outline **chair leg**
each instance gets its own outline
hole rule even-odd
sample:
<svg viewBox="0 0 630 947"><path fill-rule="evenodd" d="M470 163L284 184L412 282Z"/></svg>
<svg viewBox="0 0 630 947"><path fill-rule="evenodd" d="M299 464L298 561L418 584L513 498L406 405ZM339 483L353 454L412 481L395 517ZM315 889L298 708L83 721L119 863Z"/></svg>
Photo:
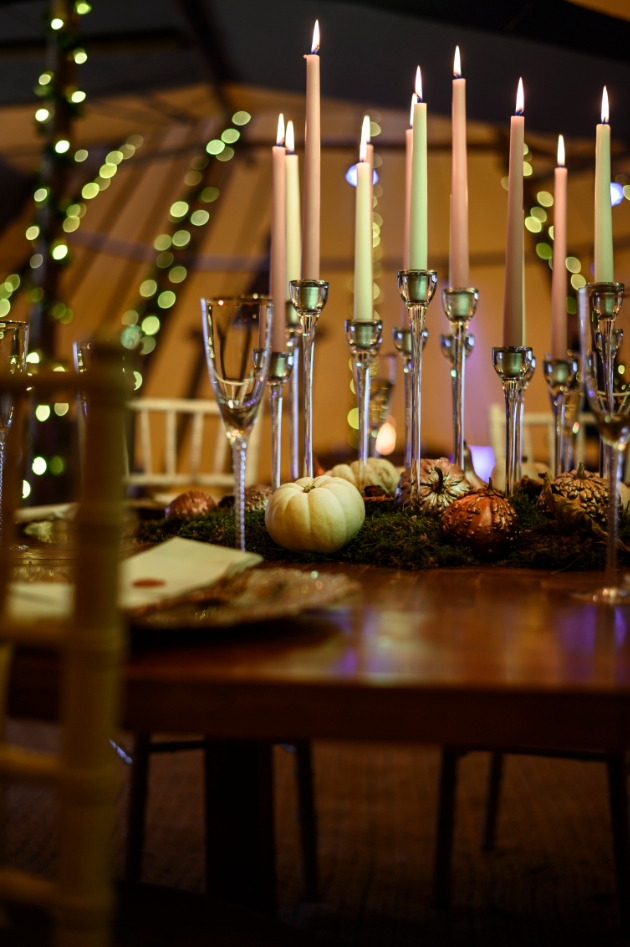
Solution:
<svg viewBox="0 0 630 947"><path fill-rule="evenodd" d="M134 738L127 823L127 835L125 876L128 883L137 885L141 879L148 793L148 785L150 746L151 739L150 734L136 733Z"/></svg>
<svg viewBox="0 0 630 947"><path fill-rule="evenodd" d="M317 815L316 811L312 743L308 742L295 743L296 761L296 774L298 794L300 837L304 898L308 901L317 901L319 892Z"/></svg>
<svg viewBox="0 0 630 947"><path fill-rule="evenodd" d="M609 754L606 761L607 769L609 802L617 891L621 926L624 933L630 933L630 839L625 755L621 753Z"/></svg>
<svg viewBox="0 0 630 947"><path fill-rule="evenodd" d="M495 847L497 826L499 810L504 761L504 754L500 752L492 752L490 758L490 764L488 774L486 803L482 837L482 850L486 852L492 851Z"/></svg>
<svg viewBox="0 0 630 947"><path fill-rule="evenodd" d="M433 903L436 908L445 908L450 906L451 896L452 864L452 853L455 818L457 769L461 751L443 747L441 757L441 765L438 789L438 803L433 880Z"/></svg>
<svg viewBox="0 0 630 947"><path fill-rule="evenodd" d="M269 914L276 912L273 777L272 744L249 742L219 742L208 739L204 755L206 831L206 892Z"/></svg>

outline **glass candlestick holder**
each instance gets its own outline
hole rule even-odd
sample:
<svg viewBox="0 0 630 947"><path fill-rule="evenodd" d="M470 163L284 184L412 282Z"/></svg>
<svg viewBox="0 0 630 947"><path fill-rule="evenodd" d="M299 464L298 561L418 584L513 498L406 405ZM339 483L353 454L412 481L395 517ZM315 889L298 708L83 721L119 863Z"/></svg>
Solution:
<svg viewBox="0 0 630 947"><path fill-rule="evenodd" d="M398 271L398 288L409 314L412 342L412 397L411 401L412 431L412 451L410 480L412 505L416 505L420 490L421 426L422 353L423 349L422 336L427 309L434 295L437 284L437 272L433 270L409 270Z"/></svg>
<svg viewBox="0 0 630 947"><path fill-rule="evenodd" d="M282 422L283 391L286 380L292 375L293 361L293 354L289 352L272 352L270 357L267 381L269 392L272 438L272 490L277 490L281 484L281 444Z"/></svg>
<svg viewBox="0 0 630 947"><path fill-rule="evenodd" d="M506 496L510 497L513 493L518 466L520 419L521 398L523 381L531 369L533 358L532 349L524 346L494 347L492 351L493 366L500 379L504 390L506 414Z"/></svg>
<svg viewBox="0 0 630 947"><path fill-rule="evenodd" d="M578 370L578 359L567 356L567 358L555 359L548 356L543 362L543 372L548 388L555 426L554 449L554 460L553 464L554 478L559 476L563 471L565 418L566 414L567 397L575 382Z"/></svg>
<svg viewBox="0 0 630 947"><path fill-rule="evenodd" d="M443 309L452 327L451 342L447 353L443 340L441 346L443 354L449 359L451 367L453 402L454 446L453 452L454 462L463 469L464 463L464 407L465 363L475 342L468 333L468 326L476 311L479 295L476 288L448 288L442 291ZM443 335L442 340L450 337Z"/></svg>
<svg viewBox="0 0 630 947"><path fill-rule="evenodd" d="M404 387L405 446L404 463L405 469L410 469L412 458L412 369L413 365L412 358L412 334L410 329L401 327L392 329L392 334L395 347L401 359L403 367ZM423 328L421 342L423 352L428 338L428 329Z"/></svg>
<svg viewBox="0 0 630 947"><path fill-rule="evenodd" d="M522 476L522 465L524 453L523 449L524 429L524 399L525 393L531 381L537 365L536 357L532 357L531 362L520 384L518 396L519 400L519 409L517 417L517 448L516 465L515 482L521 481Z"/></svg>
<svg viewBox="0 0 630 947"><path fill-rule="evenodd" d="M346 320L344 324L346 339L351 353L359 419L359 432L358 455L359 462L358 481L359 490L364 489L366 477L366 464L369 454L370 365L380 349L382 341L382 320L364 321Z"/></svg>
<svg viewBox="0 0 630 947"><path fill-rule="evenodd" d="M286 302L287 351L292 355L295 369L291 370L288 381L289 407L289 443L290 465L290 477L293 482L300 477L299 452L299 424L300 412L299 389L299 374L297 367L299 360L300 341L302 329L299 315L290 300Z"/></svg>
<svg viewBox="0 0 630 947"><path fill-rule="evenodd" d="M329 282L320 280L296 280L290 282L290 293L291 301L300 318L302 333L302 370L303 381L302 388L304 429L303 434L304 440L303 476L313 478L312 406L312 384L314 341L318 318L328 299Z"/></svg>
<svg viewBox="0 0 630 947"><path fill-rule="evenodd" d="M599 366L600 382L608 409L612 414L615 409L614 382L614 369L615 359L623 336L616 328L616 320L622 305L624 293L624 284L617 282L594 282L581 288L578 294L578 311L582 305L587 307L589 317L593 322L594 344L599 357ZM600 472L605 478L610 478L614 459L609 446L604 439L600 439Z"/></svg>

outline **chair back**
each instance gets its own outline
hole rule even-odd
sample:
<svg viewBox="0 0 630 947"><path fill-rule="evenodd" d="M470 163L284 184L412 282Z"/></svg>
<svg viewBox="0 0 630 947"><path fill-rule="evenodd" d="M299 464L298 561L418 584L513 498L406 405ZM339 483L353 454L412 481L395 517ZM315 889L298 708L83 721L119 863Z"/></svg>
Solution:
<svg viewBox="0 0 630 947"><path fill-rule="evenodd" d="M53 915L57 947L107 947L113 899L110 852L116 784L115 756L108 741L115 735L123 635L117 600L120 543L122 532L123 441L124 407L128 395L122 371L121 351L117 345L98 343L90 369L80 377L80 385L88 401L82 494L76 522L75 598L72 618L65 622L23 623L7 618L6 593L12 566L13 498L18 495L23 404L27 387L46 397L62 389L78 391L79 377L69 373L43 372L31 377L15 375L0 377L0 391L14 394L15 411L7 442L6 480L2 500L3 529L0 544L0 677L3 717L6 712L6 687L12 646L23 644L58 648L62 662L61 748L59 753L36 752L10 745L0 732L0 777L3 783L14 781L54 784L60 796L59 864L54 880L0 865L0 901L15 901L49 908Z"/></svg>
<svg viewBox="0 0 630 947"><path fill-rule="evenodd" d="M188 485L231 489L235 485L232 473L225 472L228 450L228 443L218 405L215 400L156 398L143 397L128 402L136 428L136 448L141 472L127 472L126 484L150 487L163 487ZM247 462L246 484L256 483L258 472L261 434L262 405L250 439ZM212 468L202 472L204 437L209 427L208 419L215 419L216 434L212 454ZM163 417L163 463L157 464L153 433L153 419ZM178 443L178 432L183 421L190 430L188 456L183 456L183 443Z"/></svg>
<svg viewBox="0 0 630 947"><path fill-rule="evenodd" d="M532 438L532 430L536 428L544 430L546 443L546 454L545 461L551 468L553 465L555 433L554 418L551 412L523 412L523 455L531 461L544 459L535 456ZM490 443L494 453L495 461L505 460L505 409L502 404L494 403L489 406L488 415L488 427ZM580 412L578 419L579 424L575 444L575 466L585 459L585 440L584 433L586 424L594 423L594 416L586 412Z"/></svg>

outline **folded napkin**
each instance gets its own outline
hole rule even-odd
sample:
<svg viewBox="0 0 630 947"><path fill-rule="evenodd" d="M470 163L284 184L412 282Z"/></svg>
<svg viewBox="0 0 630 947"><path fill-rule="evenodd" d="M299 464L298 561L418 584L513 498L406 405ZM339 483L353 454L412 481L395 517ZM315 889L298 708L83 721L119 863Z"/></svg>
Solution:
<svg viewBox="0 0 630 947"><path fill-rule="evenodd" d="M121 564L119 602L121 608L128 610L146 607L200 588L211 586L222 578L236 574L262 561L259 555L176 537L158 546L125 559ZM63 619L71 615L74 596L74 586L60 583L28 582L14 582L9 584L7 604L9 617L20 622L41 619Z"/></svg>

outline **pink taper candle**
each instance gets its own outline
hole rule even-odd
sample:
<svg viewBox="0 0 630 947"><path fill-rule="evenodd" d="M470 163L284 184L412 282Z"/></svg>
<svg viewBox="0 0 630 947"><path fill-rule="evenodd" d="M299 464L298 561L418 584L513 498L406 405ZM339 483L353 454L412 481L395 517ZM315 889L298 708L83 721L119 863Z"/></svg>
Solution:
<svg viewBox="0 0 630 947"><path fill-rule="evenodd" d="M456 47L454 63L454 77L452 87L452 175L451 208L450 262L449 285L455 288L469 287L468 193L466 123L466 80L461 77L460 47Z"/></svg>
<svg viewBox="0 0 630 947"><path fill-rule="evenodd" d="M551 355L553 359L566 359L568 346L567 337L566 281L567 229L567 170L565 166L565 152L564 139L561 134L558 139L557 164L554 174L554 239L552 285Z"/></svg>
<svg viewBox="0 0 630 947"><path fill-rule="evenodd" d="M285 306L288 286L286 271L286 150L284 146L285 128L283 115L279 114L276 143L272 150L273 178L272 203L271 238L270 294L274 304L274 312L272 342L272 351L277 352L286 352L286 329Z"/></svg>
<svg viewBox="0 0 630 947"><path fill-rule="evenodd" d="M524 109L524 96L522 79L519 79L516 106L516 114L511 117L506 251L503 334L503 346L522 346L524 334L523 317L523 265L524 243L523 210Z"/></svg>
<svg viewBox="0 0 630 947"><path fill-rule="evenodd" d="M320 210L321 168L320 111L320 68L319 53L320 39L319 22L315 21L311 53L305 56L306 62L306 113L304 175L304 205L301 279L320 279Z"/></svg>

